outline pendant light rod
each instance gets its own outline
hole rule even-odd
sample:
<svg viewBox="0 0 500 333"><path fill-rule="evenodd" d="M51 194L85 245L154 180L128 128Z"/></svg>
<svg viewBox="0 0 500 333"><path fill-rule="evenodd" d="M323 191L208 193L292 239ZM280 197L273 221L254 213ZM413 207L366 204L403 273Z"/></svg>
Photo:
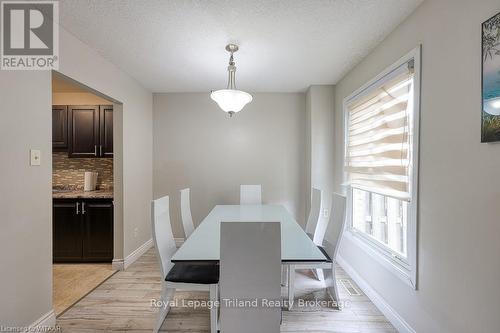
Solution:
<svg viewBox="0 0 500 333"><path fill-rule="evenodd" d="M234 60L234 53L238 51L239 47L237 45L233 44L228 44L225 48L230 54L228 69L228 80L227 89L232 89L236 90L235 76L236 72L236 68Z"/></svg>

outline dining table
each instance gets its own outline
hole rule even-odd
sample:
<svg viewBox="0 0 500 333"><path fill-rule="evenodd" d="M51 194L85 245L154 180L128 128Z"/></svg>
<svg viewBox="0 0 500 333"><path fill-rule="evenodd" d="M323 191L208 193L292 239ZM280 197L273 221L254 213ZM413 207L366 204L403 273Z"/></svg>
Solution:
<svg viewBox="0 0 500 333"><path fill-rule="evenodd" d="M173 256L171 260L174 263L189 263L193 264L208 263L218 263L220 259L220 226L221 222L280 222L281 226L281 259L282 265L289 265L309 263L316 263L327 262L328 260L289 212L283 205L216 205L181 246ZM292 305L293 299L293 295L289 295L288 300Z"/></svg>

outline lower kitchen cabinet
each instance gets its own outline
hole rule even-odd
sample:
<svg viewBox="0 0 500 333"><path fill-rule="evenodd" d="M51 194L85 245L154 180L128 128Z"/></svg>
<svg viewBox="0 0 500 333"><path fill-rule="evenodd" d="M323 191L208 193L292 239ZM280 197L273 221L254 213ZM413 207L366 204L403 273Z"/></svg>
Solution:
<svg viewBox="0 0 500 333"><path fill-rule="evenodd" d="M112 200L106 199L53 199L53 262L111 262L113 258L113 204Z"/></svg>
<svg viewBox="0 0 500 333"><path fill-rule="evenodd" d="M113 205L111 201L91 201L86 203L85 202L84 210L85 209L83 225L83 258L88 261L100 261L105 260L110 262L113 258Z"/></svg>
<svg viewBox="0 0 500 333"><path fill-rule="evenodd" d="M81 216L76 214L76 202L60 201L54 200L53 207L53 255L54 261L69 262L82 260L82 247L83 245L81 240L82 230Z"/></svg>

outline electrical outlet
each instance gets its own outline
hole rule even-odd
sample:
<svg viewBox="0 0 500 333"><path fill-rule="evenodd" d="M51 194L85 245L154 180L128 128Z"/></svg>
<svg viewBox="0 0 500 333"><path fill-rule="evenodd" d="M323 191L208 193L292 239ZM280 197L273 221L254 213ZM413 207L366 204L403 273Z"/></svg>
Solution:
<svg viewBox="0 0 500 333"><path fill-rule="evenodd" d="M134 228L134 238L137 238L138 232L138 228L136 228L138 227Z"/></svg>
<svg viewBox="0 0 500 333"><path fill-rule="evenodd" d="M30 150L30 165L33 166L39 166L41 163L41 151L39 150L32 150L34 149Z"/></svg>
<svg viewBox="0 0 500 333"><path fill-rule="evenodd" d="M323 216L326 218L330 217L329 216L329 210L328 209L324 209L323 212Z"/></svg>

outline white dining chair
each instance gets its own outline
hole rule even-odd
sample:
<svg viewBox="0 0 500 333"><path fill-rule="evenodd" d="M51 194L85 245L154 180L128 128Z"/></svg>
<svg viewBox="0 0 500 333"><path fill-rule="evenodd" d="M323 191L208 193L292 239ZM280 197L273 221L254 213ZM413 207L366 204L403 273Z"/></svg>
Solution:
<svg viewBox="0 0 500 333"><path fill-rule="evenodd" d="M316 188L312 188L311 199L311 203L309 215L307 221L305 228L306 233L316 244L321 245L323 240L322 238L320 239L317 233L317 229L319 221L321 210L322 195L322 191ZM323 270L318 269L313 272L319 281L323 281L324 279Z"/></svg>
<svg viewBox="0 0 500 333"><path fill-rule="evenodd" d="M162 281L162 289L159 303L164 306L160 306L155 326L153 332L158 332L170 309L170 303L174 296L176 289L209 291L210 300L214 302L218 300L218 291L219 269L218 265L213 264L199 265L185 263L175 264L171 262L172 255L177 251L171 227L169 211L169 197L165 196L152 202L152 233L156 251L159 262ZM217 333L217 324L218 310L215 306L210 311L210 319L211 333Z"/></svg>
<svg viewBox="0 0 500 333"><path fill-rule="evenodd" d="M320 215L321 208L322 192L321 190L312 187L311 200L311 204L309 213L307 221L304 229L309 238L314 241L316 236L318 239L318 235L316 235L316 231ZM287 287L288 283L289 265L284 264L282 267L282 285ZM313 272L318 280L323 281L324 279L323 271L318 269Z"/></svg>
<svg viewBox="0 0 500 333"><path fill-rule="evenodd" d="M181 193L181 217L184 231L185 235L185 239L186 239L191 235L194 230L194 225L191 212L190 203L190 190L189 188L185 188L180 191Z"/></svg>
<svg viewBox="0 0 500 333"><path fill-rule="evenodd" d="M313 240L315 235L320 215L322 195L322 191L312 187L311 202L310 210L307 222L305 227L305 231L309 237Z"/></svg>
<svg viewBox="0 0 500 333"><path fill-rule="evenodd" d="M256 300L257 306L246 304L240 307L233 304L228 304L223 301L220 308L220 325L221 333L253 333L257 332L274 333L280 332L281 310L281 268L281 230L280 222L221 222L220 235L220 294L221 300ZM274 301L276 306L265 306L265 300Z"/></svg>
<svg viewBox="0 0 500 333"><path fill-rule="evenodd" d="M318 246L318 249L324 254L328 261L321 263L299 264L290 265L288 275L288 288L289 308L292 308L294 297L295 269L323 269L325 276L325 283L328 291L332 299L337 302L337 306L340 310L338 291L336 282L335 267L335 262L339 246L342 233L343 232L346 218L346 197L342 195L333 193L331 213L322 246Z"/></svg>
<svg viewBox="0 0 500 333"><path fill-rule="evenodd" d="M261 205L262 203L262 194L261 185L241 185L240 188L240 205Z"/></svg>

